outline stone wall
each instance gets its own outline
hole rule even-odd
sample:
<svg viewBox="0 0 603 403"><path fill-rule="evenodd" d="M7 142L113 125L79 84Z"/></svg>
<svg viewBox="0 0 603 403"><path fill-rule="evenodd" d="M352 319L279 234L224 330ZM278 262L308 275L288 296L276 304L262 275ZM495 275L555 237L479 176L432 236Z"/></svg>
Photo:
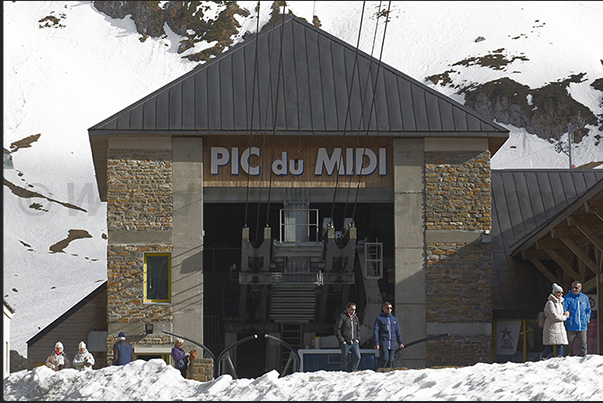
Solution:
<svg viewBox="0 0 603 403"><path fill-rule="evenodd" d="M427 361L429 366L440 365L472 365L478 362L492 362L492 336L478 332L472 335L471 328L492 322L492 277L491 244L482 240L481 232L491 229L491 196L489 152L426 152L425 176L426 182L425 195L426 229L449 234L450 242L426 242L426 300L427 306L426 323L461 324L467 334L456 334L427 343Z"/></svg>
<svg viewBox="0 0 603 403"><path fill-rule="evenodd" d="M107 227L109 231L109 242L107 248L107 319L110 330L112 324L127 325L138 321L143 329L143 323L171 322L173 317L171 304L143 304L144 278L144 254L149 252L166 253L172 252L172 243L165 243L165 239L171 239L172 223L172 173L171 150L152 150L110 149L108 153L107 194ZM127 342L141 344L169 344L173 342L170 336L137 334L129 335L127 331ZM139 241L148 238L148 233L168 233L162 242ZM118 339L110 331L107 339L108 357L112 361L112 345ZM129 234L126 238L120 235L119 239L128 239L127 243L116 243L119 234ZM142 238L138 239L136 234L141 234Z"/></svg>
<svg viewBox="0 0 603 403"><path fill-rule="evenodd" d="M485 151L481 153L473 152L426 152L425 180L426 230L461 230L482 231L491 228L491 196L490 165L489 152Z"/></svg>
<svg viewBox="0 0 603 403"><path fill-rule="evenodd" d="M108 154L107 191L107 223L109 231L172 231L172 172L171 151L127 150L109 150Z"/></svg>

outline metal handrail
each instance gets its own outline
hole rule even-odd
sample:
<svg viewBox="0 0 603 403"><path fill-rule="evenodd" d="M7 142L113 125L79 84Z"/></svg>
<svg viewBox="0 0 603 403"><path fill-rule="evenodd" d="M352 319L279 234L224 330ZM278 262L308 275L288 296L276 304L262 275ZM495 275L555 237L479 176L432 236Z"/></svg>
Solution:
<svg viewBox="0 0 603 403"><path fill-rule="evenodd" d="M297 363L297 370L294 369L293 372L297 372L298 371L300 367L301 359L297 351L291 345L284 341L276 337L269 334L265 334L264 337L272 339L282 344L286 347L290 349L294 354L295 355L290 355L286 365L279 377L282 377L286 372L288 368L291 361L291 357L295 357L294 358Z"/></svg>
<svg viewBox="0 0 603 403"><path fill-rule="evenodd" d="M238 341L230 345L221 352L218 357L217 362L217 367L219 368L214 367L214 378L217 378L216 373L216 369L219 369L218 376L221 375L221 361L223 356L232 348L238 345L248 341L251 339L257 339L258 335L256 334L252 334L254 335L249 336ZM234 365L232 365L232 361L230 359L230 355L229 353L227 357L229 360L232 368L235 373L233 379L237 379L236 371L234 371Z"/></svg>

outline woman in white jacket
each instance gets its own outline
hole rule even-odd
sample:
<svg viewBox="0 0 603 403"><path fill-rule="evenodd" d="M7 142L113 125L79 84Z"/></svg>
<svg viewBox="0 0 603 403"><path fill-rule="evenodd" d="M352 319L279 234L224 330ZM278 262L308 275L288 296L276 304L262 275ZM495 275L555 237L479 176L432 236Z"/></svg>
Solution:
<svg viewBox="0 0 603 403"><path fill-rule="evenodd" d="M549 296L544 308L545 318L543 329L543 345L546 347L541 355L541 359L547 359L553 354L553 346L556 346L556 357L563 357L563 346L568 344L567 334L565 328L564 323L569 316L569 312L563 312L563 289L555 283L552 286L552 292Z"/></svg>
<svg viewBox="0 0 603 403"><path fill-rule="evenodd" d="M63 344L59 340L55 345L55 350L48 357L46 361L46 366L47 366L55 371L58 371L62 369L70 367L70 363L66 355L63 350L64 350Z"/></svg>
<svg viewBox="0 0 603 403"><path fill-rule="evenodd" d="M73 363L74 368L79 370L83 370L92 369L92 367L95 363L95 360L92 354L87 350L86 345L84 341L80 341L78 348L79 347L78 353L74 356Z"/></svg>

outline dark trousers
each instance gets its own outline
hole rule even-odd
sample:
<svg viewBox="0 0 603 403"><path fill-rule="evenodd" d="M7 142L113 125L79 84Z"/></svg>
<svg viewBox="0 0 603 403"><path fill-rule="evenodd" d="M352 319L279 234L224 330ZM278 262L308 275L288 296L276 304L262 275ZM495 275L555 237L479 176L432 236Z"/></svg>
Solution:
<svg viewBox="0 0 603 403"><path fill-rule="evenodd" d="M380 348L379 350L380 358L380 362L379 367L382 368L394 368L395 356L395 349Z"/></svg>

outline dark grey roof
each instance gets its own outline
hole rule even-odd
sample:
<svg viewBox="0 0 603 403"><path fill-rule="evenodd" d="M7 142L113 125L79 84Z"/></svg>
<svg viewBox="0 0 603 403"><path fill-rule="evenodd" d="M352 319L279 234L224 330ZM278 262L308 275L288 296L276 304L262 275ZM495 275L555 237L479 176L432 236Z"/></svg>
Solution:
<svg viewBox="0 0 603 403"><path fill-rule="evenodd" d="M491 176L492 192L492 231L493 293L495 309L521 309L534 299L530 297L540 295L534 292L538 279L534 278L534 271L520 269L526 262L516 261L517 270L510 266L511 254L538 240L538 235L561 218L580 206L580 200L594 192L603 191L603 169L509 169L507 170L492 170Z"/></svg>
<svg viewBox="0 0 603 403"><path fill-rule="evenodd" d="M33 336L27 341L28 347L29 347L39 340L48 333L62 323L72 315L91 301L102 292L106 292L107 288L107 280L105 280L96 288L85 297L67 311Z"/></svg>
<svg viewBox="0 0 603 403"><path fill-rule="evenodd" d="M501 145L508 136L508 130L384 63L378 68L379 61L364 52L358 52L356 73L353 67L357 48L300 19L292 16L237 45L221 55L205 63L89 129L89 134L186 134L190 135L227 134L248 134L253 124L253 130L276 131L280 133L305 134L337 134L361 131L382 135L410 133L414 135L467 136L502 138ZM254 66L257 43L257 79L254 87ZM374 104L372 108L373 87L379 70ZM282 46L283 63L279 69L281 50L281 30L284 34ZM349 89L352 88L351 101L348 114Z"/></svg>
<svg viewBox="0 0 603 403"><path fill-rule="evenodd" d="M507 254L511 252L574 202L581 196L603 179L603 170L581 169L551 169L492 170L492 210L493 230L500 234Z"/></svg>

